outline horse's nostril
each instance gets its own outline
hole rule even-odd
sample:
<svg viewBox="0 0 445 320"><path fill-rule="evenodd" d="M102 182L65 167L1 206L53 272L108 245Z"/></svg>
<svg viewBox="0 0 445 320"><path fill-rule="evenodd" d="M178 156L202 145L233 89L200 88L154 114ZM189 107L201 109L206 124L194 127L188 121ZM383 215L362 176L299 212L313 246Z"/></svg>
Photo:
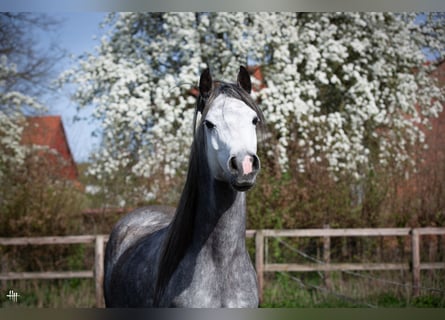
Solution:
<svg viewBox="0 0 445 320"><path fill-rule="evenodd" d="M253 156L253 163L252 165L254 170L258 170L260 167L260 162L258 156L254 155Z"/></svg>
<svg viewBox="0 0 445 320"><path fill-rule="evenodd" d="M231 157L230 162L229 160L230 169L234 171L238 171L238 167L236 157Z"/></svg>
<svg viewBox="0 0 445 320"><path fill-rule="evenodd" d="M245 155L242 157L233 156L229 159L228 164L228 168L232 174L239 175L247 175L255 173L260 169L260 162L257 156L255 155ZM240 160L238 159L242 159L242 161Z"/></svg>

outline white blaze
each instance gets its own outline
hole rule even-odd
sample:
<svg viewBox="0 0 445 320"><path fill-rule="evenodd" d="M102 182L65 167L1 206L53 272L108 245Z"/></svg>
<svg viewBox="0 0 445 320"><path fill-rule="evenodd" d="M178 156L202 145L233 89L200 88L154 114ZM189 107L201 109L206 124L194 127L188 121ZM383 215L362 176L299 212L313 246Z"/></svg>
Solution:
<svg viewBox="0 0 445 320"><path fill-rule="evenodd" d="M210 122L216 126L211 129L206 128L207 132L207 154L210 168L215 178L222 180L230 175L227 165L230 158L239 154L255 155L257 151L257 142L256 127L252 121L257 116L256 112L242 101L222 94L215 99L206 116L206 120ZM243 173L246 175L253 171L253 157L247 156L242 161L242 165Z"/></svg>

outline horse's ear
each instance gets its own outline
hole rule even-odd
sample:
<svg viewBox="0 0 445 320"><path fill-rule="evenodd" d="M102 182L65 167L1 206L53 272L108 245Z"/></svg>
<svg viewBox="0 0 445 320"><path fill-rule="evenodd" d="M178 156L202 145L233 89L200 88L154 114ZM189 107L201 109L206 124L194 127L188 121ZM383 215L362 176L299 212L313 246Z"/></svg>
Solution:
<svg viewBox="0 0 445 320"><path fill-rule="evenodd" d="M238 74L237 81L238 85L250 94L252 88L250 76L247 70L244 66L240 66L240 69Z"/></svg>
<svg viewBox="0 0 445 320"><path fill-rule="evenodd" d="M202 113L204 109L206 103L206 99L209 97L211 89L212 89L212 79L209 68L206 68L201 74L199 84L199 95L197 105L197 111L201 112Z"/></svg>
<svg viewBox="0 0 445 320"><path fill-rule="evenodd" d="M209 95L212 88L212 79L209 68L206 68L201 74L199 84L199 91L201 96L205 98L207 98Z"/></svg>

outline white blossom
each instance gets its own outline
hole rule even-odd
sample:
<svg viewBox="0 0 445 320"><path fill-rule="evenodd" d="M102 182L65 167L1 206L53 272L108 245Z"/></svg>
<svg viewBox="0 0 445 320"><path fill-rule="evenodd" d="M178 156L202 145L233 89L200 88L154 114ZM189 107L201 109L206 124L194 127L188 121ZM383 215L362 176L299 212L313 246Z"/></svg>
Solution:
<svg viewBox="0 0 445 320"><path fill-rule="evenodd" d="M380 164L387 164L393 161L402 166L411 159L409 146L424 139L418 123L427 123L428 116L437 116L441 109L440 103L430 103L443 99L443 93L429 75L423 48L428 46L443 58L443 40L427 38L424 32L428 25L415 24L416 14L368 13L225 13L129 13L111 14L104 23L109 29L96 51L80 59L77 67L64 73L59 81L78 84L74 98L80 106L95 104L94 116L101 120L103 135L102 146L93 157L95 161L91 171L97 175L114 174L125 166L131 166L131 171L135 176L148 177L161 170L166 176L173 176L185 168L193 132L191 128L194 110L191 88L196 87L200 72L209 65L216 79L234 79L240 64L260 64L267 87L253 94L260 102L269 126L274 132L268 154L275 157L284 171L288 168L290 155L296 159L293 163L299 171L305 170L305 160L318 163L326 159L330 171L335 175L347 172L359 178L371 165L370 156L376 153ZM288 154L294 141L299 148L299 154ZM371 151L372 142L378 147Z"/></svg>
<svg viewBox="0 0 445 320"><path fill-rule="evenodd" d="M25 125L24 110L32 110L36 112L45 110L45 108L34 98L17 91L3 89L4 81L9 78L13 78L18 72L17 67L14 63L9 63L7 55L0 55L0 151L0 183L7 168L17 168L22 164L28 151L30 151L28 146L22 145L21 140L23 130Z"/></svg>

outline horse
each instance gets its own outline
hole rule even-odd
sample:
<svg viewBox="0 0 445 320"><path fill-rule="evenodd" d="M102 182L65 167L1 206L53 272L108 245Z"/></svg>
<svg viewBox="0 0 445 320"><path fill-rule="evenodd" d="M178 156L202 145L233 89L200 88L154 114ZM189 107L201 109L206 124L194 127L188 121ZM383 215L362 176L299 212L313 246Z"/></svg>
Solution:
<svg viewBox="0 0 445 320"><path fill-rule="evenodd" d="M246 191L254 186L260 167L260 160L257 155L257 132L264 122L264 116L250 95L252 86L249 73L245 67L241 66L235 83L213 80L208 68L201 73L199 81L199 90L193 123L194 133L186 179L177 208L157 206L136 209L117 222L112 231L106 247L104 273L104 299L107 307L259 307L257 276L245 246L246 214ZM201 116L197 122L199 112Z"/></svg>

